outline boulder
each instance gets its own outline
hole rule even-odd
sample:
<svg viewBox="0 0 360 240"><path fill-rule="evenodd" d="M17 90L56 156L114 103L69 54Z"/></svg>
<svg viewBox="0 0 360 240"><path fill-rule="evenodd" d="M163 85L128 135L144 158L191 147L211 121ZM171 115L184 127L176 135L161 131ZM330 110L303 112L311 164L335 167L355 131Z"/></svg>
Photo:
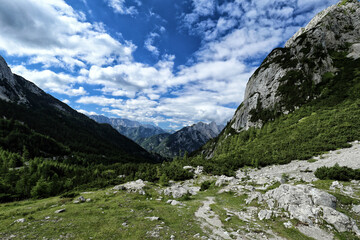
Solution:
<svg viewBox="0 0 360 240"><path fill-rule="evenodd" d="M258 214L258 216L259 220L263 220L264 219L269 220L271 217L273 213L271 210L261 210Z"/></svg>
<svg viewBox="0 0 360 240"><path fill-rule="evenodd" d="M330 194L307 185L296 185L282 184L277 188L273 190L268 191L264 196L264 198L270 207L276 207L281 208L289 212L291 218L297 219L302 222L312 225L313 223L313 219L317 219L320 211L320 206L328 207L334 209L336 206L336 198Z"/></svg>
<svg viewBox="0 0 360 240"><path fill-rule="evenodd" d="M66 211L65 207L64 209L60 209L55 211L55 213L61 213Z"/></svg>
<svg viewBox="0 0 360 240"><path fill-rule="evenodd" d="M332 225L337 231L341 232L352 231L358 235L359 236L360 236L360 232L357 226L355 221L344 214L335 210L335 209L328 207L322 207L323 213L323 219L328 223Z"/></svg>
<svg viewBox="0 0 360 240"><path fill-rule="evenodd" d="M159 217L151 216L153 217L145 217L145 219L147 219L151 221L155 221L159 220Z"/></svg>
<svg viewBox="0 0 360 240"><path fill-rule="evenodd" d="M223 175L219 177L218 176L217 182L216 180L215 186L220 187L225 184L231 182L235 180L235 178L233 177L228 177L224 175Z"/></svg>
<svg viewBox="0 0 360 240"><path fill-rule="evenodd" d="M179 183L175 183L175 184L163 190L163 193L168 196L172 196L174 198L179 198L187 194L195 195L196 193L200 191L200 187L191 187L187 185L183 185Z"/></svg>
<svg viewBox="0 0 360 240"><path fill-rule="evenodd" d="M286 227L284 228L289 228L293 227L293 225L289 220L288 222L284 222L283 225Z"/></svg>
<svg viewBox="0 0 360 240"><path fill-rule="evenodd" d="M14 223L23 223L27 220L25 218L22 218L15 220Z"/></svg>
<svg viewBox="0 0 360 240"><path fill-rule="evenodd" d="M360 214L360 205L353 205L352 207L352 211L356 213L356 214Z"/></svg>
<svg viewBox="0 0 360 240"><path fill-rule="evenodd" d="M143 189L145 186L147 182L140 179L138 179L138 180L125 183L125 184L115 186L113 189L114 190L127 190L128 192L132 192L142 194L140 195L145 195L145 191Z"/></svg>

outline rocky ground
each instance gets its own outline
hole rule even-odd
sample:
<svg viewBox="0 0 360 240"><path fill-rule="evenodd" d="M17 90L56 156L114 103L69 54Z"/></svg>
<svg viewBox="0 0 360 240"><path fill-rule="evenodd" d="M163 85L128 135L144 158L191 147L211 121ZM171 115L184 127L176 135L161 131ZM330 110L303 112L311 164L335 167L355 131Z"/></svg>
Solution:
<svg viewBox="0 0 360 240"><path fill-rule="evenodd" d="M279 166L270 166L260 169L242 169L237 172L236 177L214 176L203 174L202 167L185 166L188 171L194 171L195 178L182 182L171 182L169 186L165 187L139 180L116 186L108 189L82 193L74 199L62 199L56 198L34 201L26 201L0 205L0 239L173 239L325 239L360 239L360 188L359 181L345 182L318 180L314 175L314 171L321 166L332 166L337 163L341 166L360 168L360 143L354 142L350 148L333 151L313 158L309 161L294 161L288 164ZM210 188L200 192L200 185L206 181L212 182Z"/></svg>

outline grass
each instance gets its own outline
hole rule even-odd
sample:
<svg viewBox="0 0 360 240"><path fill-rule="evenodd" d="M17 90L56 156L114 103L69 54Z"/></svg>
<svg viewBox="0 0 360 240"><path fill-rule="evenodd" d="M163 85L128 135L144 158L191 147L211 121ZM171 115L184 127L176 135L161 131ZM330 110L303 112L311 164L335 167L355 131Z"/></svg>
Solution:
<svg viewBox="0 0 360 240"><path fill-rule="evenodd" d="M84 198L92 198L91 202L76 204L72 203L72 199L67 198L63 199L57 197L34 201L30 200L5 204L0 205L0 238L14 234L20 239L60 238L60 235L67 235L75 239L88 239L91 237L94 239L146 239L150 236L150 232L159 227L163 227L159 232L159 239L169 239L172 234L180 238L193 239L193 235L197 233L202 233L198 223L194 218L193 214L200 205L198 200L186 201L186 207L180 208L166 203L166 197L163 201L151 200L145 196L123 192L113 193L108 189L88 194L84 194ZM145 220L145 217L150 217L153 216L159 216L161 220L157 221ZM14 223L15 219L26 218L26 223ZM67 209L64 213L55 214L54 211L63 208ZM121 224L127 223L126 228Z"/></svg>
<svg viewBox="0 0 360 240"><path fill-rule="evenodd" d="M317 162L317 160L312 158L312 159L307 160L307 162L312 163Z"/></svg>

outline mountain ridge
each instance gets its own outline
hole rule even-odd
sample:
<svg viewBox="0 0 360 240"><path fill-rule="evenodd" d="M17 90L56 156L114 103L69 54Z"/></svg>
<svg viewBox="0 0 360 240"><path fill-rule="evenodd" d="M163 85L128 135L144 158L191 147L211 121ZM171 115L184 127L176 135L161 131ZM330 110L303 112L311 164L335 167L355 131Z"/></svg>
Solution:
<svg viewBox="0 0 360 240"><path fill-rule="evenodd" d="M158 153L163 156L168 157L182 157L186 152L190 153L196 150L202 146L211 139L217 137L219 133L220 133L224 126L218 125L214 122L208 124L201 122L185 127L171 134L165 133L153 136L149 138L140 139L138 143L146 149L150 151Z"/></svg>
<svg viewBox="0 0 360 240"><path fill-rule="evenodd" d="M117 158L123 161L154 161L152 156L134 142L118 133L110 127L100 125L95 122L84 115L69 107L69 106L46 93L31 82L18 75L12 73L3 57L0 57L0 111L3 117L4 117L22 122L32 129L41 134L46 135L66 145L73 151L88 154L92 153L100 156L105 155L110 155L108 160L113 162Z"/></svg>

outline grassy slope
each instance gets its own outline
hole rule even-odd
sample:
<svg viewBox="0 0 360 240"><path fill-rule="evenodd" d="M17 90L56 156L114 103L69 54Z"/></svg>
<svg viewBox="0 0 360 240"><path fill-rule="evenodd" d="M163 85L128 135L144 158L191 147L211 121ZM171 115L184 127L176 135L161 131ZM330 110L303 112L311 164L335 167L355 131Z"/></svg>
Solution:
<svg viewBox="0 0 360 240"><path fill-rule="evenodd" d="M249 223L245 222L234 216L230 221L224 221L228 217L224 208L237 212L245 210L247 195L236 196L232 193L217 194L219 188L212 186L206 191L192 197L187 201L182 201L187 205L182 207L165 204L168 198L164 196L161 201L155 200L160 196L157 192L158 186L151 184L146 189L147 195L143 196L135 193L127 193L123 191L114 194L112 189L99 190L95 192L82 194L86 199L91 197L92 201L78 204L74 204L71 198L61 198L57 197L40 200L30 200L4 204L0 204L0 238L4 238L14 234L16 239L25 239L60 238L65 235L70 239L168 239L173 235L178 239L198 239L193 236L198 233L202 236L207 236L200 227L201 222L195 218L194 214L208 196L215 196L216 204L211 205L211 209L220 217L225 229L236 229L249 227L253 232L264 233L269 230L286 239L312 239L303 235L295 228L286 229L282 223L289 220L278 218L260 221L257 219ZM332 181L319 181L314 184L320 188L328 189ZM337 239L353 239L353 235L349 233L337 234ZM351 205L339 204L338 211L348 212ZM150 233L159 227L163 227L158 232L158 237L151 237ZM161 219L157 221L146 220L145 217L151 217L156 215ZM25 223L14 223L14 221L21 218L26 218ZM64 208L67 210L62 213L57 214L53 211ZM249 205L261 208L263 207L254 201ZM359 216L351 214L353 218L359 221ZM296 225L298 222L294 220L292 224ZM127 227L123 225L126 221ZM344 203L348 203L345 198Z"/></svg>

